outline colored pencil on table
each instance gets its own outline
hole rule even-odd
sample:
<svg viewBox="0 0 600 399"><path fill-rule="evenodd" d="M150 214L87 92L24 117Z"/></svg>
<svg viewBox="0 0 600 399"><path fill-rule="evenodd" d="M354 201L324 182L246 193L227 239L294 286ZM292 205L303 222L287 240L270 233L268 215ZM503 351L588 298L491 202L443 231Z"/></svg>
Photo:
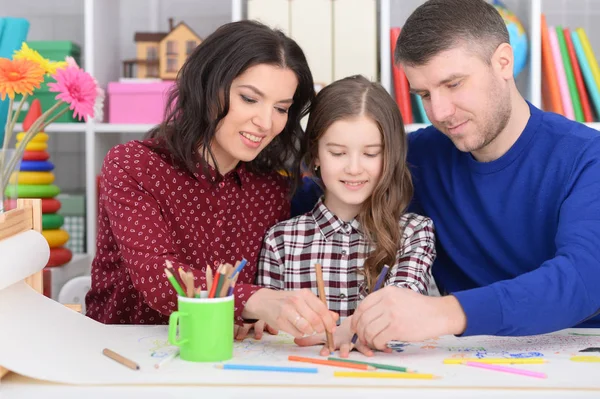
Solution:
<svg viewBox="0 0 600 399"><path fill-rule="evenodd" d="M334 377L339 377L370 378L398 379L433 379L440 378L432 374L412 373L407 373L375 372L358 372L338 371L334 371Z"/></svg>
<svg viewBox="0 0 600 399"><path fill-rule="evenodd" d="M382 285L389 270L389 265L384 265L379 275L378 276L377 280L372 292L374 292L378 290ZM351 341L352 345L355 345L357 341L358 337L359 336L355 333L353 336Z"/></svg>
<svg viewBox="0 0 600 399"><path fill-rule="evenodd" d="M313 358L309 358L289 355L287 360L292 361L301 362L331 366L349 368L363 370L375 370L375 367L369 366L371 365L348 363L350 362L342 362L330 360L321 359Z"/></svg>
<svg viewBox="0 0 600 399"><path fill-rule="evenodd" d="M323 277L321 265L320 263L316 263L315 265L317 284L319 297L324 305L327 307L327 301L326 297L325 292ZM333 335L330 331L326 331L327 345L331 354L335 352L335 345Z"/></svg>
<svg viewBox="0 0 600 399"><path fill-rule="evenodd" d="M126 358L119 354L107 348L104 348L102 352L104 355L121 364L133 370L139 370L140 366L135 362L131 360Z"/></svg>
<svg viewBox="0 0 600 399"><path fill-rule="evenodd" d="M179 355L179 349L178 349L172 353L159 361L159 362L154 365L154 367L158 369L163 367L169 363Z"/></svg>
<svg viewBox="0 0 600 399"><path fill-rule="evenodd" d="M182 288L177 281L174 276L168 268L165 268L165 273L167 277L167 278L179 296L184 296L186 295Z"/></svg>
<svg viewBox="0 0 600 399"><path fill-rule="evenodd" d="M515 374L527 376L539 378L547 378L546 373L521 369L505 366L494 364L490 364L475 362L467 362L462 365L473 367L481 368L489 370L505 372Z"/></svg>
<svg viewBox="0 0 600 399"><path fill-rule="evenodd" d="M366 365L371 366L377 369L382 369L395 371L402 372L414 373L416 371L403 367L376 363L359 361L350 359L345 359L333 357L328 357L328 360L332 360L332 361L349 363L361 365Z"/></svg>
<svg viewBox="0 0 600 399"><path fill-rule="evenodd" d="M295 367L273 366L254 365L232 364L219 364L214 367L227 370L234 370L257 371L263 371L286 372L314 373L318 373L318 368Z"/></svg>
<svg viewBox="0 0 600 399"><path fill-rule="evenodd" d="M582 362L600 362L600 356L574 356L570 358L571 361Z"/></svg>
<svg viewBox="0 0 600 399"><path fill-rule="evenodd" d="M445 364L462 364L468 362L473 362L489 364L542 364L547 362L547 360L543 358L453 358L449 359L446 359L442 362Z"/></svg>

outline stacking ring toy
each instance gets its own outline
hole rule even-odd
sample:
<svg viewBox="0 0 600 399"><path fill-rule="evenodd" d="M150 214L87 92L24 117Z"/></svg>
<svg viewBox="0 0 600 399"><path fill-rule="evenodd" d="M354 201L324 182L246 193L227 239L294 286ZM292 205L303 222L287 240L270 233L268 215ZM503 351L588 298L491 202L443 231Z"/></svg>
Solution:
<svg viewBox="0 0 600 399"><path fill-rule="evenodd" d="M67 263L71 260L73 255L71 251L67 248L61 247L56 248L50 248L50 255L49 260L46 267L52 267L61 266Z"/></svg>
<svg viewBox="0 0 600 399"><path fill-rule="evenodd" d="M59 200L52 198L45 198L43 199L42 200L42 213L44 214L49 213L54 213L61 209L61 203Z"/></svg>
<svg viewBox="0 0 600 399"><path fill-rule="evenodd" d="M64 223L64 217L59 214L54 213L50 214L42 214L42 229L45 230L59 229Z"/></svg>
<svg viewBox="0 0 600 399"><path fill-rule="evenodd" d="M45 161L49 159L50 158L50 154L46 151L24 151L22 159L24 160L22 161Z"/></svg>
<svg viewBox="0 0 600 399"><path fill-rule="evenodd" d="M10 182L13 183L16 181L20 184L33 185L47 185L53 183L55 178L54 174L51 172L20 172L18 173L14 173L11 177Z"/></svg>
<svg viewBox="0 0 600 399"><path fill-rule="evenodd" d="M56 196L60 193L60 188L55 185L17 185L15 190L15 185L11 186L8 186L5 192L7 197L12 198L52 198Z"/></svg>
<svg viewBox="0 0 600 399"><path fill-rule="evenodd" d="M31 140L30 142L47 142L49 138L48 134L44 132L40 132L36 134L35 134ZM16 140L20 142L23 140L26 134L25 132L21 132L16 135Z"/></svg>
<svg viewBox="0 0 600 399"><path fill-rule="evenodd" d="M44 142L30 142L26 145L25 150L34 151L42 151L47 150L48 146L48 144ZM16 148L20 148L21 142L17 142L16 144Z"/></svg>
<svg viewBox="0 0 600 399"><path fill-rule="evenodd" d="M20 170L23 171L50 171L54 169L54 165L51 162L47 161L22 161L20 166Z"/></svg>
<svg viewBox="0 0 600 399"><path fill-rule="evenodd" d="M49 230L42 230L42 234L48 243L50 248L57 248L63 246L67 242L69 238L69 234L65 230L59 229L53 229Z"/></svg>

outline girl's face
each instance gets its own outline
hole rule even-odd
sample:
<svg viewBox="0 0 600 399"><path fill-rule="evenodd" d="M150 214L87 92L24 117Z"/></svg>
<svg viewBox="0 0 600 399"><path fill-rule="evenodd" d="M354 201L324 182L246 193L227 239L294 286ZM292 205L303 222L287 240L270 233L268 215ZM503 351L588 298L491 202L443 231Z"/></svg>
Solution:
<svg viewBox="0 0 600 399"><path fill-rule="evenodd" d="M239 161L251 162L284 128L288 118L288 110L292 104L298 81L295 74L292 70L265 64L259 64L248 69L232 81L230 92L230 107L228 113L218 126L212 145L212 149L220 171L223 175L235 168Z"/></svg>
<svg viewBox="0 0 600 399"><path fill-rule="evenodd" d="M349 221L358 215L361 205L369 198L380 179L383 166L383 141L377 126L371 119L365 116L360 116L355 118L337 121L330 126L319 140L318 145L318 156L314 164L320 167L320 173L325 189L325 204L332 212L345 221Z"/></svg>

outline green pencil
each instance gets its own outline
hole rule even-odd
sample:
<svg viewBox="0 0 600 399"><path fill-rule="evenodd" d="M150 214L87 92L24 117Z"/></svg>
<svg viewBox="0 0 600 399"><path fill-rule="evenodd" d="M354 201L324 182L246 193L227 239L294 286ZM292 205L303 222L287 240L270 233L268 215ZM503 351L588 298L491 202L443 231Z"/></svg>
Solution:
<svg viewBox="0 0 600 399"><path fill-rule="evenodd" d="M372 366L378 369L383 369L411 373L415 370L411 370L405 367L395 366L391 365L366 362L348 359L339 358L333 357L328 357L328 360L344 362L350 363L367 365Z"/></svg>
<svg viewBox="0 0 600 399"><path fill-rule="evenodd" d="M172 285L178 294L180 296L181 296L185 297L186 295L182 288L177 281L172 273L167 269L165 269L165 273L169 281Z"/></svg>

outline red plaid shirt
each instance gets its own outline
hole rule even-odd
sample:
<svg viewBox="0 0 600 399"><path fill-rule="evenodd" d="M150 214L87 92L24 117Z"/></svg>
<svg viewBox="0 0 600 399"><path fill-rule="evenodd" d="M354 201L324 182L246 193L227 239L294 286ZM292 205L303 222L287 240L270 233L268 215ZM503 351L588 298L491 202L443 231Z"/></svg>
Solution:
<svg viewBox="0 0 600 399"><path fill-rule="evenodd" d="M359 302L367 295L366 282L359 272L367 256L373 250L360 230L360 223L355 219L347 223L337 217L326 207L321 198L311 212L276 224L267 232L259 259L258 284L272 289L285 290L310 289L317 295L317 287L314 263L321 263L325 285L325 291L329 310L338 312L341 318L351 316ZM412 213L407 213L400 218L399 227L403 232L402 245L397 254L396 262L391 269L385 284L408 288L423 294L437 293L437 288L431 273L431 267L436 256L434 230L431 219Z"/></svg>

